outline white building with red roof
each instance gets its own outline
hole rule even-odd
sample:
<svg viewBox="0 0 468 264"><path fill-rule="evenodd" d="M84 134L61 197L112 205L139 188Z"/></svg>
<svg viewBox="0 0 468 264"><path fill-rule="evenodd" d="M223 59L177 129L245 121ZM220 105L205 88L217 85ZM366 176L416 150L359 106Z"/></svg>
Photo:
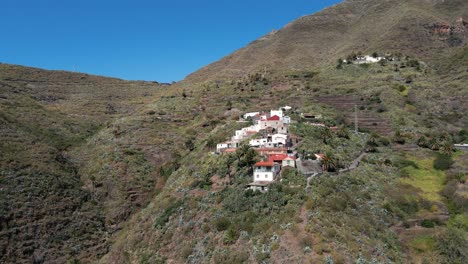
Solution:
<svg viewBox="0 0 468 264"><path fill-rule="evenodd" d="M253 171L254 182L273 182L276 175L278 171L277 167L274 162L270 161L260 161L262 162L257 162L254 166L254 173Z"/></svg>
<svg viewBox="0 0 468 264"><path fill-rule="evenodd" d="M272 154L268 156L268 161L273 162L282 166L283 167L287 166L295 168L295 158L286 154Z"/></svg>
<svg viewBox="0 0 468 264"><path fill-rule="evenodd" d="M296 166L295 162L295 158L291 156L290 156L286 157L286 158L282 160L282 167L291 167L295 168Z"/></svg>
<svg viewBox="0 0 468 264"><path fill-rule="evenodd" d="M268 118L259 120L258 124L260 128L261 129L265 129L269 127L271 127L275 129L278 129L279 127L283 127L284 125L282 121L279 116L275 115Z"/></svg>
<svg viewBox="0 0 468 264"><path fill-rule="evenodd" d="M289 156L286 154L272 154L268 155L268 161L273 162L280 164L281 164L283 160L287 158Z"/></svg>
<svg viewBox="0 0 468 264"><path fill-rule="evenodd" d="M275 116L275 115L279 117L281 121L283 118L283 111L281 110L271 110L270 112L270 116Z"/></svg>
<svg viewBox="0 0 468 264"><path fill-rule="evenodd" d="M266 156L272 154L286 154L287 152L287 148L255 148L255 152L256 150L259 155L264 155Z"/></svg>

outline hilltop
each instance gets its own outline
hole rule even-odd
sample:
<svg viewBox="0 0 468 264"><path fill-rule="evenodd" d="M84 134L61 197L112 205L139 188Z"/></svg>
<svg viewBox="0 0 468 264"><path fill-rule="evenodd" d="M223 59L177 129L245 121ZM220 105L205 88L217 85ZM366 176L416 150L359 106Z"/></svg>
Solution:
<svg viewBox="0 0 468 264"><path fill-rule="evenodd" d="M239 77L252 72L266 70L307 70L333 63L340 57L344 58L352 52L360 51L367 55L377 51L400 53L418 58L431 63L438 67L444 67L446 60L452 56L466 42L468 35L466 28L468 7L467 2L462 0L446 1L437 1L415 0L406 1L390 0L381 1L375 0L349 0L312 15L302 17L288 24L279 30L271 32L228 56L195 72L188 77L189 81L213 80L219 77Z"/></svg>

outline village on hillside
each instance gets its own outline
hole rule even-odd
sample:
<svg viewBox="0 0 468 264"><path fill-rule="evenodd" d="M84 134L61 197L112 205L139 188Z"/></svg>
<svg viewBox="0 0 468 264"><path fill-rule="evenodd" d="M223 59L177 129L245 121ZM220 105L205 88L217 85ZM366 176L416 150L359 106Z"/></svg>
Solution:
<svg viewBox="0 0 468 264"><path fill-rule="evenodd" d="M248 144L249 147L254 149L264 159L254 164L253 173L253 181L248 185L248 189L257 190L263 192L268 190L268 185L278 180L281 170L288 167L296 168L305 176L310 176L317 175L323 172L320 161L324 156L323 152L314 154L314 159L305 159L301 154L296 152L296 146L299 140L296 136L290 133L289 128L290 124L296 122L287 114L292 111L292 107L285 106L275 110L245 113L239 122L251 122L251 125L235 131L235 135L232 136L230 140L217 144L216 152L220 154L236 152L234 151L243 144ZM326 125L320 122L321 116L307 113L300 113L301 118L309 121L308 124L320 127L326 127ZM338 127L327 127L332 130L336 130Z"/></svg>

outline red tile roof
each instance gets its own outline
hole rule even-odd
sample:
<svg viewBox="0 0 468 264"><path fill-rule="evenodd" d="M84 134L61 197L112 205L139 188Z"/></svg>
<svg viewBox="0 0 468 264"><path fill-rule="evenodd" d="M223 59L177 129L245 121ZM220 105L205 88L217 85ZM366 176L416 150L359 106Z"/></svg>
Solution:
<svg viewBox="0 0 468 264"><path fill-rule="evenodd" d="M267 119L269 121L279 121L280 119L280 117L276 115L273 116Z"/></svg>
<svg viewBox="0 0 468 264"><path fill-rule="evenodd" d="M267 167L273 167L274 165L274 163L273 162L265 161L260 161L262 162L258 162L254 165L257 167L262 167L260 166Z"/></svg>
<svg viewBox="0 0 468 264"><path fill-rule="evenodd" d="M289 156L286 154L271 154L270 153L268 161L269 160L270 161L281 161L287 158Z"/></svg>

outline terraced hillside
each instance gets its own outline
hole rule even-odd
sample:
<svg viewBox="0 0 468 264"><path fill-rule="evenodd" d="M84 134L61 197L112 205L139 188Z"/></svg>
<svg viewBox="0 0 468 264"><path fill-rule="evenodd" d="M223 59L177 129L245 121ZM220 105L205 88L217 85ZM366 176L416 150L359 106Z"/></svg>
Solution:
<svg viewBox="0 0 468 264"><path fill-rule="evenodd" d="M317 102L325 105L329 105L344 113L345 113L346 121L349 123L354 125L356 112L357 110L358 127L369 131L373 131L378 133L382 135L389 135L393 132L389 121L374 111L368 110L366 108L366 100L362 96L352 95L343 95L341 96L322 96L316 98Z"/></svg>

